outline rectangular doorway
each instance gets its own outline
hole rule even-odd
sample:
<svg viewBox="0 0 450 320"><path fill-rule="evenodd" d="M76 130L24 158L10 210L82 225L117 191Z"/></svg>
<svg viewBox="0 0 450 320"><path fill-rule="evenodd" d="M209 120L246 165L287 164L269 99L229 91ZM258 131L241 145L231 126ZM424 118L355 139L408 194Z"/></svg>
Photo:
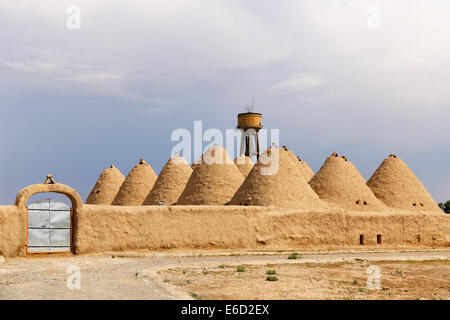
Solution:
<svg viewBox="0 0 450 320"><path fill-rule="evenodd" d="M27 208L27 253L54 253L71 252L72 228L72 208L62 202L56 201L52 199L44 199L30 204Z"/></svg>

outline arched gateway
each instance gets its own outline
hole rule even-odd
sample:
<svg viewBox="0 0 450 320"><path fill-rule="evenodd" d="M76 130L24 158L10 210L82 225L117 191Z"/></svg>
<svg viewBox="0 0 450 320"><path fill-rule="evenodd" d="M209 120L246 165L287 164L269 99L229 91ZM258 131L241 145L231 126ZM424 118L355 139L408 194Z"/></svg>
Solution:
<svg viewBox="0 0 450 320"><path fill-rule="evenodd" d="M27 208L27 253L42 253L73 252L74 217L83 204L80 196L73 188L55 182L51 175L49 175L43 184L31 185L21 190L16 197L15 206ZM31 204L27 207L28 199L35 194L49 192L63 194L69 198L72 204L72 208L61 202L50 199L40 200Z"/></svg>

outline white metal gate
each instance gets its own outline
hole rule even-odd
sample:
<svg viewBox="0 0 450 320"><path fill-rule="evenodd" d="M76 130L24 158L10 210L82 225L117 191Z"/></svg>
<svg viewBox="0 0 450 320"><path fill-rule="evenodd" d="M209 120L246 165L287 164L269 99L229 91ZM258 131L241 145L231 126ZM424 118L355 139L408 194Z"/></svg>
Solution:
<svg viewBox="0 0 450 320"><path fill-rule="evenodd" d="M52 199L45 199L34 202L27 207L28 214L27 253L42 253L71 252L71 236L72 232L71 228L72 210L69 206L62 202L59 202Z"/></svg>

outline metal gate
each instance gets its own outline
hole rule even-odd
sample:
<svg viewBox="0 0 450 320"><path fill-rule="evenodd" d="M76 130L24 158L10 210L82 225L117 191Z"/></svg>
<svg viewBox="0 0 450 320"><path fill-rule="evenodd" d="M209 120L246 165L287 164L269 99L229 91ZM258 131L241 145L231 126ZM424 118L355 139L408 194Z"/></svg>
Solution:
<svg viewBox="0 0 450 320"><path fill-rule="evenodd" d="M27 207L28 215L27 226L28 230L27 235L27 253L46 253L67 252L71 252L71 238L72 232L71 228L72 214L72 209L64 203L56 201L52 199L45 199L34 202Z"/></svg>

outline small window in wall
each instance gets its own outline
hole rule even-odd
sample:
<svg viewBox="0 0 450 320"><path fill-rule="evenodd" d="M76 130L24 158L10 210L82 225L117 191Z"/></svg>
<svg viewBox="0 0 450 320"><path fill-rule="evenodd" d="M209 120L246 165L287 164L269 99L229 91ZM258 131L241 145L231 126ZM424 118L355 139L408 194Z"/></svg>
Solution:
<svg viewBox="0 0 450 320"><path fill-rule="evenodd" d="M383 235L379 234L377 236L377 244L381 244L382 242L382 236Z"/></svg>
<svg viewBox="0 0 450 320"><path fill-rule="evenodd" d="M417 235L417 242L420 243L421 241L421 235Z"/></svg>
<svg viewBox="0 0 450 320"><path fill-rule="evenodd" d="M364 236L362 233L359 237L360 245L364 245Z"/></svg>

